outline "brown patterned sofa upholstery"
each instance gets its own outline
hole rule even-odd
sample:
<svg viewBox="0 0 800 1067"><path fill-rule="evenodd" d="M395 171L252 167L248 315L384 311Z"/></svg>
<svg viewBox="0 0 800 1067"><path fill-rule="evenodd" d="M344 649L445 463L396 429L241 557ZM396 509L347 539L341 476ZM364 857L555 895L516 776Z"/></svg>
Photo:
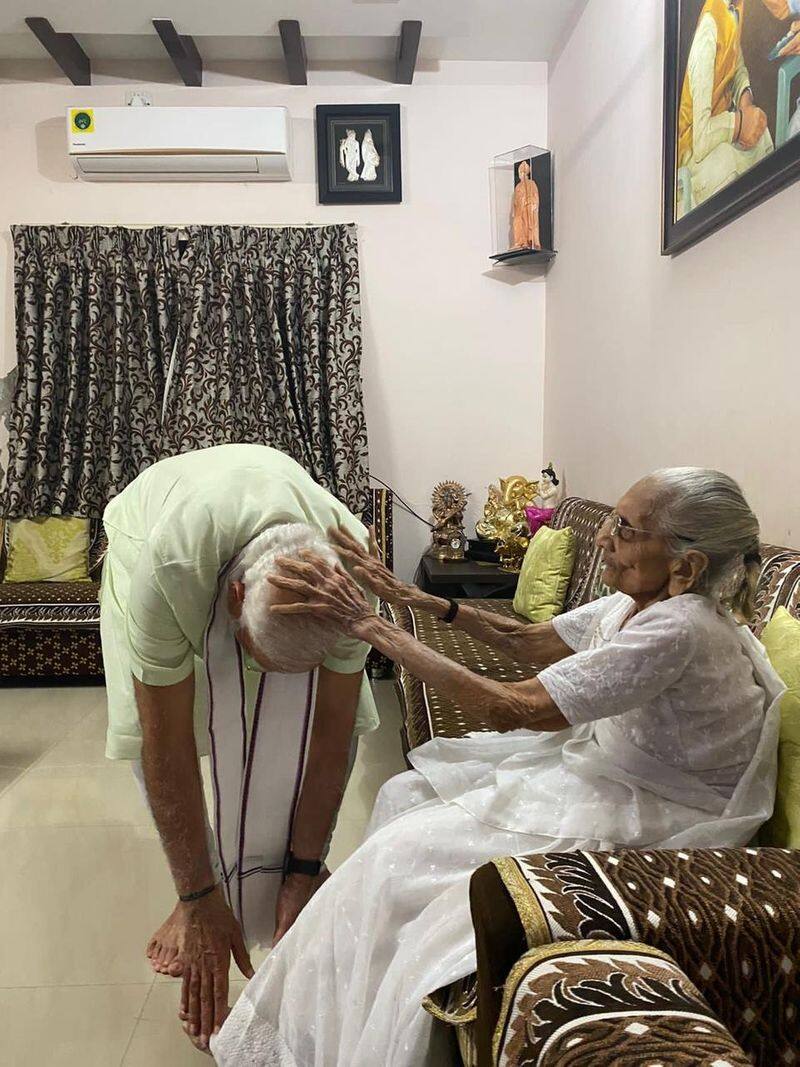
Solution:
<svg viewBox="0 0 800 1067"><path fill-rule="evenodd" d="M391 607L393 620L429 646L478 673L499 681L513 682L535 675L536 668L519 665L467 635L416 609ZM397 678L397 689L403 713L404 743L409 750L436 736L459 737L471 731L486 729L485 725L471 717L468 709L460 706L400 669ZM595 599L599 591L599 555L594 540L601 523L610 510L610 506L579 498L568 498L560 504L551 524L557 528L571 527L576 535L576 560L563 609L567 611ZM781 605L800 618L800 550L762 545L763 567L757 595L757 615L752 628L757 637L777 607ZM514 614L511 600L469 600L470 605L510 616Z"/></svg>
<svg viewBox="0 0 800 1067"><path fill-rule="evenodd" d="M432 994L425 1005L437 1018L455 1026L462 1058L467 1067L580 1067L599 1064L723 1065L800 1063L800 852L751 848L678 852L621 850L606 854L549 854L501 858L478 869L472 877L471 896L478 962L477 973ZM403 713L405 742L409 750L435 736L456 737L488 727L462 707L400 670L396 680ZM426 644L475 671L503 682L534 676L537 668L522 668L481 643L421 612L392 608L393 619ZM599 595L599 555L593 540L609 506L572 497L559 506L552 524L559 528L571 526L577 536L577 557L565 604L567 611ZM762 544L763 564L752 631L758 636L779 605L800 618L800 551ZM654 1003L666 991L652 987L652 959L637 962L635 975L630 958L652 949L662 953L671 1005ZM513 616L511 601L471 601L471 605ZM605 942L600 963L586 940ZM591 1023L582 1014L587 1004L594 1004Z"/></svg>
<svg viewBox="0 0 800 1067"><path fill-rule="evenodd" d="M99 601L100 577L106 542L101 520L94 519L90 526L89 582L0 583L0 685L44 683L67 683L90 684L104 682L99 627ZM364 518L374 524L378 544L389 567L393 561L393 500L391 491L383 488L372 489L372 513ZM391 665L377 653L372 654L368 665L372 676L382 676L391 671ZM4 568L4 560L0 557L0 574Z"/></svg>

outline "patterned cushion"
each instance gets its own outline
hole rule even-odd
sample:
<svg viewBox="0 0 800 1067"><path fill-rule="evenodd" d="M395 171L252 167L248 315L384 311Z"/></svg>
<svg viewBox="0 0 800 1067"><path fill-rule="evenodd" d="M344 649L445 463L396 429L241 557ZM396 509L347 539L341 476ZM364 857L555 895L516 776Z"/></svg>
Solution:
<svg viewBox="0 0 800 1067"><path fill-rule="evenodd" d="M57 516L9 521L6 529L7 549L7 562L3 581L7 583L26 582L67 582L88 580L89 548L89 519Z"/></svg>
<svg viewBox="0 0 800 1067"><path fill-rule="evenodd" d="M504 939L502 929L481 930L481 924L491 928L504 905L494 908L491 897L500 892L513 901L517 926L528 948L577 939L604 939L642 941L669 954L701 992L712 1009L758 1066L792 1062L800 1043L800 928L797 903L800 892L800 853L779 849L741 848L679 851L618 849L612 853L542 853L493 861L500 881L493 883L478 871L473 877L473 903L479 972L494 943L504 947L506 976L520 955L513 937ZM483 1012L482 985L478 982L478 1021L490 1026L491 1004Z"/></svg>
<svg viewBox="0 0 800 1067"><path fill-rule="evenodd" d="M645 1064L693 1065L697 1067L744 1067L752 1063L703 999L697 988L669 956L647 945L610 941L576 941L564 946L549 945L526 952L515 966L506 984L501 1017L494 1038L494 1062L505 1067L592 1067L612 1063L617 1067L641 1067Z"/></svg>
<svg viewBox="0 0 800 1067"><path fill-rule="evenodd" d="M537 667L518 664L474 638L439 621L430 614L413 609L389 605L390 618L425 644L456 662L465 663L474 672L497 681L514 682L536 676ZM401 666L396 672L397 688L404 715L404 744L411 749L436 736L461 737L472 731L489 729L485 722L471 716L463 705L442 695L433 687L421 682ZM515 618L511 601L474 599L469 601L470 606Z"/></svg>

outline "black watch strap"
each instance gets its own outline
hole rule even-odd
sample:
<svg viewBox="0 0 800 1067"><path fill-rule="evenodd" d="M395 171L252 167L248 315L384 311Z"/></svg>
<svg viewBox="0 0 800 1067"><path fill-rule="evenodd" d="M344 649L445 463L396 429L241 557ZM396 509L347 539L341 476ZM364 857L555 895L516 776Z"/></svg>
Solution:
<svg viewBox="0 0 800 1067"><path fill-rule="evenodd" d="M459 608L458 602L450 598L449 599L450 607L445 615L443 616L442 621L449 624L453 622L458 612Z"/></svg>
<svg viewBox="0 0 800 1067"><path fill-rule="evenodd" d="M297 874L315 877L319 875L322 867L322 860L306 860L295 857L292 852L289 852L286 860L285 871L285 875Z"/></svg>

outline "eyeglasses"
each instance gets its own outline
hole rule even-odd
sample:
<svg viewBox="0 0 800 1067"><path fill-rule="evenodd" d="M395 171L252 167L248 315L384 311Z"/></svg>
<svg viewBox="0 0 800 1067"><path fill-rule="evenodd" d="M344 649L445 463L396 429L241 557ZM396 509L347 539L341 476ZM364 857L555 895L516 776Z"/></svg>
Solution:
<svg viewBox="0 0 800 1067"><path fill-rule="evenodd" d="M658 536L656 532L634 527L628 524L616 511L612 511L607 516L601 527L601 532L605 532L610 536L626 542L630 542L640 539L646 539ZM693 539L680 535L673 535L682 541L692 542Z"/></svg>
<svg viewBox="0 0 800 1067"><path fill-rule="evenodd" d="M600 530L605 533L614 538L618 538L623 541L630 542L639 539L650 538L656 536L655 532L634 527L628 524L616 511L612 511L607 516Z"/></svg>

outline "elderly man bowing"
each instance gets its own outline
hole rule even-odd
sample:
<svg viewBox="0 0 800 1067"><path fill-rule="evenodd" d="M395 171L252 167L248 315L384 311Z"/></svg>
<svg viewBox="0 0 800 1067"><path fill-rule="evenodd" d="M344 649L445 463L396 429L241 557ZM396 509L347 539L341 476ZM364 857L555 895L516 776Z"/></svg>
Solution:
<svg viewBox="0 0 800 1067"><path fill-rule="evenodd" d="M314 891L346 781L353 737L377 726L375 705L363 672L368 646L327 626L276 616L269 606L286 595L268 581L277 560L310 551L336 562L323 532L339 525L365 544L368 535L360 522L289 457L259 445L227 445L175 456L147 469L107 507L104 518L109 544L101 589L101 630L109 709L107 757L133 760L160 834L179 900L174 910L149 943L147 953L155 970L183 978L181 1013L189 1033L203 1049L226 1015L230 953L246 977L253 975L245 942L267 944L282 938ZM209 827L197 757L209 753L215 804L213 834Z"/></svg>

